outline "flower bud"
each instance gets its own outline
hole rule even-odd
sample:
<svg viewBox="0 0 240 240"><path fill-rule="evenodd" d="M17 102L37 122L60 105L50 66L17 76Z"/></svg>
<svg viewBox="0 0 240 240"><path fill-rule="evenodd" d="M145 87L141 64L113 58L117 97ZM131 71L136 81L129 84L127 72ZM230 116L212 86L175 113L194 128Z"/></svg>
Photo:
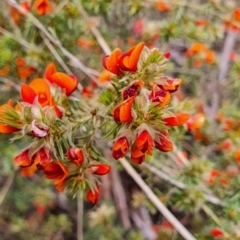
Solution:
<svg viewBox="0 0 240 240"><path fill-rule="evenodd" d="M124 157L127 153L129 149L130 146L128 141L126 137L122 137L118 139L117 140L114 144L112 150L112 154L113 158L117 160L118 159Z"/></svg>
<svg viewBox="0 0 240 240"><path fill-rule="evenodd" d="M86 195L86 197L88 201L94 203L92 204L96 204L98 202L100 195L100 191L101 193L99 185L96 185L95 189L93 190L90 189L90 191L89 189Z"/></svg>
<svg viewBox="0 0 240 240"><path fill-rule="evenodd" d="M106 164L95 164L91 167L95 170L94 171L93 173L97 175L104 175L108 173L109 173L110 169L111 171L111 166L110 166Z"/></svg>
<svg viewBox="0 0 240 240"><path fill-rule="evenodd" d="M78 148L70 147L72 148L69 148L66 154L69 160L79 166L83 163L84 159L84 154L82 149Z"/></svg>

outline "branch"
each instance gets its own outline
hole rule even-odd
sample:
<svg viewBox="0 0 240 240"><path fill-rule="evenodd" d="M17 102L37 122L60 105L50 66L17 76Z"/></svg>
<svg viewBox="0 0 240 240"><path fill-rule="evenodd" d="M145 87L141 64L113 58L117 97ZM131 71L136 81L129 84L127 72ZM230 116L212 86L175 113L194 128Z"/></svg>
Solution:
<svg viewBox="0 0 240 240"><path fill-rule="evenodd" d="M120 216L123 226L125 229L129 229L131 226L131 222L130 224L128 209L126 195L123 187L121 183L120 177L115 165L113 163L111 171L112 186L113 185L112 189L115 201L120 214Z"/></svg>
<svg viewBox="0 0 240 240"><path fill-rule="evenodd" d="M5 184L2 189L0 193L0 206L1 206L8 192L11 187L15 177L15 172L13 175L8 177L6 182L5 183Z"/></svg>
<svg viewBox="0 0 240 240"><path fill-rule="evenodd" d="M90 29L90 30L97 40L104 53L108 55L111 53L111 49L110 48L103 37L102 36L101 34L96 27L92 26ZM89 17L87 13L84 8L83 8L78 0L75 0L75 2L79 11L86 21L87 22L89 22Z"/></svg>
<svg viewBox="0 0 240 240"><path fill-rule="evenodd" d="M126 159L123 158L119 160L119 161L128 173L134 180L142 190L152 202L155 206L162 214L175 228L182 236L184 239L189 240L196 240L196 238L179 222L175 217L164 205L149 187L143 180L136 171L129 163Z"/></svg>
<svg viewBox="0 0 240 240"><path fill-rule="evenodd" d="M41 37L42 37L46 45L49 49L53 55L62 67L66 73L71 74L72 74L71 70L68 67L64 62L63 60L52 45L48 39L45 35L41 33Z"/></svg>
<svg viewBox="0 0 240 240"><path fill-rule="evenodd" d="M183 190L187 188L187 186L183 183L169 177L170 176L160 170L146 163L143 163L142 166L143 166L160 178L168 182L178 188ZM218 205L224 207L227 205L224 203L218 198L212 195L206 194L204 194L205 199L209 202L213 204Z"/></svg>
<svg viewBox="0 0 240 240"><path fill-rule="evenodd" d="M20 88L19 85L18 85L14 82L11 80L7 78L0 77L0 81L6 84L8 84L13 87L19 92L20 92Z"/></svg>
<svg viewBox="0 0 240 240"><path fill-rule="evenodd" d="M35 49L36 51L36 46L33 45L29 43L24 39L19 36L17 36L17 35L10 32L0 26L0 32L5 35L20 43L22 45L28 49L31 50Z"/></svg>
<svg viewBox="0 0 240 240"><path fill-rule="evenodd" d="M83 204L83 199L80 192L79 194L78 192L77 201L77 240L83 240L83 213L84 209Z"/></svg>
<svg viewBox="0 0 240 240"><path fill-rule="evenodd" d="M97 82L98 82L94 75L90 74L87 70L84 64L76 57L66 49L64 48L58 38L55 37L48 31L47 30L41 22L29 12L28 12L24 9L14 0L3 0L18 10L22 13L29 19L30 19L35 26L52 42L62 51L64 55L72 61L76 67L77 67L89 77Z"/></svg>

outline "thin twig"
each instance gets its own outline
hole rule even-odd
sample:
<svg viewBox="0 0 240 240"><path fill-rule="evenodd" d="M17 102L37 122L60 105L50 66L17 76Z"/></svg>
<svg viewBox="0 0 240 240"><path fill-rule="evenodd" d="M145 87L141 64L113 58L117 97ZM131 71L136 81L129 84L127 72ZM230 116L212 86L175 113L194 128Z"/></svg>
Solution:
<svg viewBox="0 0 240 240"><path fill-rule="evenodd" d="M33 45L29 43L24 39L22 37L18 36L17 35L12 33L5 29L0 26L0 32L5 35L9 37L18 42L25 47L30 50L34 50L32 49L36 50L37 49L36 46Z"/></svg>
<svg viewBox="0 0 240 240"><path fill-rule="evenodd" d="M103 37L102 36L101 34L95 26L92 26L90 29L90 30L97 40L100 46L104 52L105 54L109 54L111 53L111 49L110 48ZM80 1L76 0L75 1L75 2L79 11L86 21L87 22L89 22L89 17L87 13L83 7L81 6Z"/></svg>
<svg viewBox="0 0 240 240"><path fill-rule="evenodd" d="M83 199L80 193L78 193L77 200L77 240L83 240L83 209L84 211L83 206Z"/></svg>
<svg viewBox="0 0 240 240"><path fill-rule="evenodd" d="M72 74L71 70L68 67L58 53L52 45L48 39L48 38L45 37L45 35L41 33L41 37L42 37L46 45L49 49L53 55L62 67L66 73L71 74Z"/></svg>
<svg viewBox="0 0 240 240"><path fill-rule="evenodd" d="M183 183L171 178L170 176L158 169L146 163L141 164L151 172L153 173L160 178L168 182L178 188L183 190L187 188L187 186ZM209 202L213 204L218 205L224 207L227 205L224 203L218 198L212 195L208 194L204 194L205 199Z"/></svg>
<svg viewBox="0 0 240 240"><path fill-rule="evenodd" d="M62 9L69 1L70 0L63 0L63 1L59 3L57 7L55 9L53 15L56 16L57 16Z"/></svg>
<svg viewBox="0 0 240 240"><path fill-rule="evenodd" d="M0 206L1 206L8 192L11 187L15 177L15 172L14 174L8 177L6 182L5 183L5 184L2 189L0 193Z"/></svg>
<svg viewBox="0 0 240 240"><path fill-rule="evenodd" d="M119 160L119 161L128 173L134 180L139 186L142 190L152 202L155 206L162 214L175 228L182 236L184 239L189 240L196 240L196 238L179 222L175 217L164 205L149 187L143 180L133 167L129 163L126 159L123 158Z"/></svg>
<svg viewBox="0 0 240 240"><path fill-rule="evenodd" d="M120 216L123 226L125 229L129 229L131 226L131 222L130 224L128 209L126 195L123 187L121 183L120 177L115 165L113 163L111 171L112 186L113 185L112 189L114 197L117 207L119 211Z"/></svg>
<svg viewBox="0 0 240 240"><path fill-rule="evenodd" d="M13 87L14 87L19 93L20 89L19 85L18 85L14 82L11 80L7 78L0 77L0 81Z"/></svg>

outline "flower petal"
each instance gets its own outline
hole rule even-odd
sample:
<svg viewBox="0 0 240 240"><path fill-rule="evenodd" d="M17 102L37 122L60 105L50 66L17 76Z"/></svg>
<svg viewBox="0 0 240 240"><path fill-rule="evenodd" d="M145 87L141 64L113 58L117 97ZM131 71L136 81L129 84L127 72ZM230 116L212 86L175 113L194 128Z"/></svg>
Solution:
<svg viewBox="0 0 240 240"><path fill-rule="evenodd" d="M78 82L76 78L75 77L71 77L64 73L59 72L55 72L51 77L51 82L54 83L60 87L66 90L66 95L68 96L77 88Z"/></svg>

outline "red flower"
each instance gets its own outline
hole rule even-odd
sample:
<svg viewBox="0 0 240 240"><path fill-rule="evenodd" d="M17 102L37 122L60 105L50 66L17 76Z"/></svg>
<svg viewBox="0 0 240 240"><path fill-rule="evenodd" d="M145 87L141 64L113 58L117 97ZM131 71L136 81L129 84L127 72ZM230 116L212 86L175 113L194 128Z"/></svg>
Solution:
<svg viewBox="0 0 240 240"><path fill-rule="evenodd" d="M20 167L27 167L31 165L32 165L33 162L29 155L29 149L28 149L24 151L18 155L14 158L14 163Z"/></svg>
<svg viewBox="0 0 240 240"><path fill-rule="evenodd" d="M70 147L72 148L69 148L66 154L70 161L74 163L79 166L83 163L84 159L84 154L82 149L78 148Z"/></svg>
<svg viewBox="0 0 240 240"><path fill-rule="evenodd" d="M126 137L122 137L118 139L114 144L112 150L112 154L113 158L117 160L118 159L124 157L127 153L129 149L130 146L128 141Z"/></svg>
<svg viewBox="0 0 240 240"><path fill-rule="evenodd" d="M64 190L66 181L69 174L68 170L67 169L63 163L57 160L56 160L51 163L48 164L44 169L44 173L47 179L55 179L54 181L54 185L55 185L57 190L61 192Z"/></svg>
<svg viewBox="0 0 240 240"><path fill-rule="evenodd" d="M186 113L178 113L173 116L164 118L163 120L166 125L169 126L180 126L186 123L190 117L190 114Z"/></svg>
<svg viewBox="0 0 240 240"><path fill-rule="evenodd" d="M166 3L162 1L158 1L156 4L156 7L159 11L166 12L171 10L171 7Z"/></svg>
<svg viewBox="0 0 240 240"><path fill-rule="evenodd" d="M118 60L119 68L125 71L130 71L134 72L137 71L137 66L140 55L145 45L143 42L140 42L140 43L129 50L121 55Z"/></svg>
<svg viewBox="0 0 240 240"><path fill-rule="evenodd" d="M174 147L173 142L172 142L168 131L167 130L163 130L161 131L157 134L158 138L155 142L154 140L155 148L156 148L161 151L163 152L167 152L172 151Z"/></svg>
<svg viewBox="0 0 240 240"><path fill-rule="evenodd" d="M41 148L34 156L34 162L38 168L38 169L42 168L41 169L46 167L52 160L49 152L47 151L43 148Z"/></svg>
<svg viewBox="0 0 240 240"><path fill-rule="evenodd" d="M220 238L224 237L224 233L221 229L217 228L212 228L210 232L211 232L212 236L219 238Z"/></svg>
<svg viewBox="0 0 240 240"><path fill-rule="evenodd" d="M140 134L138 135L135 142L135 146L131 153L131 160L135 163L141 164L145 159L145 154L152 155L152 152L153 140L150 134L145 130Z"/></svg>
<svg viewBox="0 0 240 240"><path fill-rule="evenodd" d="M19 67L24 67L25 66L25 62L24 58L20 57L19 57L15 60L15 64Z"/></svg>
<svg viewBox="0 0 240 240"><path fill-rule="evenodd" d="M15 156L14 162L21 167L21 175L25 177L30 176L32 176L37 170L45 168L52 160L49 152L48 152L43 148L41 148L30 160L29 154L29 150L27 150L22 153L16 157Z"/></svg>
<svg viewBox="0 0 240 240"><path fill-rule="evenodd" d="M93 166L92 164L92 169L93 167L94 171L93 173L97 175L104 175L108 173L110 173L108 172L112 169L111 168L109 165L105 164L94 164Z"/></svg>
<svg viewBox="0 0 240 240"><path fill-rule="evenodd" d="M92 204L96 204L98 202L100 195L100 188L97 184L96 187L94 190L89 190L86 195L86 197L88 201L94 203Z"/></svg>
<svg viewBox="0 0 240 240"><path fill-rule="evenodd" d="M122 123L131 122L133 120L132 111L132 106L134 101L134 97L131 97L129 98L115 107L113 111L113 114L114 120Z"/></svg>
<svg viewBox="0 0 240 240"><path fill-rule="evenodd" d="M124 99L125 100L131 97L133 97L137 95L138 95L139 92L141 88L144 84L144 82L142 81L136 81L138 82L134 82L131 86L124 89L123 88L122 95L122 96Z"/></svg>
<svg viewBox="0 0 240 240"><path fill-rule="evenodd" d="M102 61L102 63L105 69L112 73L117 74L115 75L120 75L121 73L121 71L118 66L118 60L122 53L122 51L118 48L114 50L111 54L104 57Z"/></svg>
<svg viewBox="0 0 240 240"><path fill-rule="evenodd" d="M49 2L49 0L35 0L34 5L35 6L33 6L35 10L36 10L39 15L45 15L46 13L50 13L52 12L52 8Z"/></svg>
<svg viewBox="0 0 240 240"><path fill-rule="evenodd" d="M157 90L157 86L155 83L152 88L152 92L150 94L149 98L153 103L157 103L157 106L162 107L168 105L170 101L171 97L171 96L170 92L162 89Z"/></svg>

